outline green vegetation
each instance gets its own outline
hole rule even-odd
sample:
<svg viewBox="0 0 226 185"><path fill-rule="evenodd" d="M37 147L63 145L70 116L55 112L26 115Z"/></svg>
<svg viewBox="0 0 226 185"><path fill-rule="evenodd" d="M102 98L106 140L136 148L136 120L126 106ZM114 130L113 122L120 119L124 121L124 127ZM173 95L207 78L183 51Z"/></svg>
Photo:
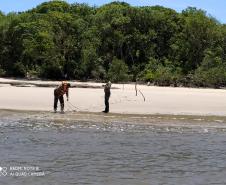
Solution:
<svg viewBox="0 0 226 185"><path fill-rule="evenodd" d="M27 73L33 76L48 79L62 79L65 75L70 79L86 80L90 79L103 81L107 79L116 82L134 81L137 79L145 81L149 81L157 85L171 86L188 86L219 87L226 86L226 25L221 24L212 17L208 16L206 12L195 8L188 8L181 13L178 13L174 10L158 6L150 7L134 7L122 2L114 2L98 7L91 7L85 4L69 4L63 1L51 1L42 4L33 9L26 12L12 13L5 15L0 11L0 76L25 77Z"/></svg>
<svg viewBox="0 0 226 185"><path fill-rule="evenodd" d="M128 66L121 60L114 58L112 62L108 71L108 79L112 80L114 82L119 82L128 81L129 79L128 70Z"/></svg>

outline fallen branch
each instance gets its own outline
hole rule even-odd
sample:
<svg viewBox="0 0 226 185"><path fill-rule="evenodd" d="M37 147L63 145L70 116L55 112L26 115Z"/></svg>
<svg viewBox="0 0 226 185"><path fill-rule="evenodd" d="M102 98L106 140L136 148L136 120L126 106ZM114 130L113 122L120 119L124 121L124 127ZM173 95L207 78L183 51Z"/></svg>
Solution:
<svg viewBox="0 0 226 185"><path fill-rule="evenodd" d="M143 97L145 103L145 97L141 91L139 89L139 91Z"/></svg>

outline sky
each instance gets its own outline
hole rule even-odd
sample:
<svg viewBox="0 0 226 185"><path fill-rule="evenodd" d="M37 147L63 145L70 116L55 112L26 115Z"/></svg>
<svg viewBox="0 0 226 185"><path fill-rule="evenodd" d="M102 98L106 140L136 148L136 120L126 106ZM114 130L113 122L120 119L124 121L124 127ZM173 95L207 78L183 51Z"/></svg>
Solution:
<svg viewBox="0 0 226 185"><path fill-rule="evenodd" d="M149 6L160 5L166 7L171 8L177 11L178 12L180 12L190 6L205 10L210 15L215 18L222 23L226 24L226 10L225 12L226 5L226 0L124 0L124 2L126 2L133 6ZM43 2L47 1L49 0L0 0L0 10L5 13L23 11L36 7L38 5ZM66 2L71 3L86 3L91 6L100 6L104 4L112 2L112 0L66 0Z"/></svg>

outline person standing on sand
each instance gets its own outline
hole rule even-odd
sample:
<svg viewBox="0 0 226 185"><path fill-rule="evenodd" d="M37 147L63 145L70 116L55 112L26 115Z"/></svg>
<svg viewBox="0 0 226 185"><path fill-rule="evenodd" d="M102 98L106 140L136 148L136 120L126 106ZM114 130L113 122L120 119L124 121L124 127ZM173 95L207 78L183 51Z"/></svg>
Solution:
<svg viewBox="0 0 226 185"><path fill-rule="evenodd" d="M63 95L66 94L67 100L68 102L69 98L69 87L71 86L70 83L65 82L67 81L63 81L61 85L60 85L56 88L54 90L54 112L58 111L57 110L57 106L58 102L59 99L61 106L61 111L63 114L64 110L64 99Z"/></svg>
<svg viewBox="0 0 226 185"><path fill-rule="evenodd" d="M108 113L109 111L109 99L111 94L110 90L111 88L111 82L110 81L105 85L104 85L105 99L105 110L101 112Z"/></svg>

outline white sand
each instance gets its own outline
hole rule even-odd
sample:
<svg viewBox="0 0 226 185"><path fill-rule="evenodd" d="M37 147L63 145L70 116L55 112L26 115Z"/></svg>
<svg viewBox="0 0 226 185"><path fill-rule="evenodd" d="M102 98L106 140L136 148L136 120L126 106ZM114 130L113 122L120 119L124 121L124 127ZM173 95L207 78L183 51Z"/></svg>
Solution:
<svg viewBox="0 0 226 185"><path fill-rule="evenodd" d="M226 90L220 89L206 89L184 88L161 87L138 85L138 88L144 95L146 99L145 103L142 96L138 91L138 96L135 96L134 84L126 84L123 91L123 85L113 84L112 87L116 87L121 89L111 89L110 108L110 112L116 113L135 114L164 114L187 115L219 115L223 116L226 115ZM53 88L45 87L16 87L4 84L0 84L0 109L34 110L42 110L53 111ZM70 102L74 105L79 108L80 111L101 112L104 108L104 93L103 89L79 88L70 88ZM38 83L59 84L59 82L50 82L32 81L32 83ZM0 78L0 82L8 83L14 80ZM95 83L85 83L94 86L100 86L103 84ZM65 97L65 111L69 110ZM23 83L29 82L31 81L23 81ZM76 84L78 82L72 82Z"/></svg>

